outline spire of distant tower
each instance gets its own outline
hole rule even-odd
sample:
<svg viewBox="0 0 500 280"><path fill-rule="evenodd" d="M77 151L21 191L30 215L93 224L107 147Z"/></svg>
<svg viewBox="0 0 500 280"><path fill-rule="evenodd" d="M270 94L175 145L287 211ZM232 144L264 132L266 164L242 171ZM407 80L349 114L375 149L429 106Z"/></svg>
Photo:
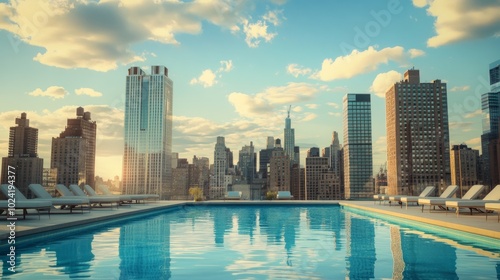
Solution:
<svg viewBox="0 0 500 280"><path fill-rule="evenodd" d="M289 105L288 113L287 117L290 118L290 115L291 105Z"/></svg>

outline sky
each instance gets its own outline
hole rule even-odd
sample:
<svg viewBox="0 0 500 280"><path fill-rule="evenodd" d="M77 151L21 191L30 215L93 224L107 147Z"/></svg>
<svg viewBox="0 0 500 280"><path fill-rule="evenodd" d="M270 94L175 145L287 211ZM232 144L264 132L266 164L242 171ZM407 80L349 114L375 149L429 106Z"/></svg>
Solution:
<svg viewBox="0 0 500 280"><path fill-rule="evenodd" d="M120 0L92 1L88 0L0 1L0 156L7 156L9 127L15 126L15 118L26 112L31 126L39 129L38 153L46 168L50 166L51 139L63 131L67 119L76 117L76 107L83 106L97 124L96 174L106 179L122 173L124 103L127 68L139 66L149 71L151 65L165 65L174 84L173 111L173 151L192 162L193 155L212 158L217 136L224 136L236 159L240 149L252 141L257 151L265 148L267 135L282 139L287 110L291 105L292 126L295 130L295 144L301 148L301 163L310 147L325 147L330 145L333 131L337 131L343 145L342 99L348 93L370 93L372 97L372 134L374 171L386 162L385 91L394 83L401 80L405 71L413 67L420 70L421 82L430 82L437 79L447 82L450 131L450 145L464 144L480 151L481 119L480 95L489 91L489 64L500 59L500 2L496 0L420 0L354 1L242 0L166 0L162 1Z"/></svg>

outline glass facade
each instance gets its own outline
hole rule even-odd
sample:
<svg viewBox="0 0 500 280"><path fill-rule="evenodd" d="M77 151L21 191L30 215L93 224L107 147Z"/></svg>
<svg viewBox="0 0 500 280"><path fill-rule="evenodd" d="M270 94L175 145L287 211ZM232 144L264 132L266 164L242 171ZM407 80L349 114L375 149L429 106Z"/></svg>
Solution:
<svg viewBox="0 0 500 280"><path fill-rule="evenodd" d="M372 147L371 112L371 98L370 94L347 94L343 100L344 156L344 173L345 195L345 199L371 198L374 192L372 180L373 170Z"/></svg>
<svg viewBox="0 0 500 280"><path fill-rule="evenodd" d="M168 199L171 179L172 111L173 82L168 77L168 69L162 66L151 66L151 75L147 75L140 67L133 67L129 69L129 74L126 79L126 97L124 138L125 142L123 164L123 192L127 194L139 194L146 193L157 194L164 199Z"/></svg>

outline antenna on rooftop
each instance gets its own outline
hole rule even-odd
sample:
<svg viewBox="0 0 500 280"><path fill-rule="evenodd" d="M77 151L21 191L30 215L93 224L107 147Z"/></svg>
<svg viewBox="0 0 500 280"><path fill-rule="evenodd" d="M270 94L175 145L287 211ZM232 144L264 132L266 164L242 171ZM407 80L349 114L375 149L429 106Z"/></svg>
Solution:
<svg viewBox="0 0 500 280"><path fill-rule="evenodd" d="M288 115L288 119L290 116L291 104L290 106L289 104Z"/></svg>

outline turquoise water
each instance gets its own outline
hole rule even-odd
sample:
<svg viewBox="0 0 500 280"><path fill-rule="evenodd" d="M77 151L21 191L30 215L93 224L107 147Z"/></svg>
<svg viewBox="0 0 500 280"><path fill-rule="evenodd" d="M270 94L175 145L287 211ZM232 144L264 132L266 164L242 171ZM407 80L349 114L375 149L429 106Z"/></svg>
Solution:
<svg viewBox="0 0 500 280"><path fill-rule="evenodd" d="M448 232L423 232L418 225L414 227L396 222L365 216L359 211L350 211L337 206L186 206L174 211L161 212L91 228L81 228L45 237L45 242L38 239L18 239L16 274L7 271L6 257L1 257L3 265L3 279L53 279L79 278L102 279L346 279L500 279L500 245L496 246L492 242L463 238Z"/></svg>

